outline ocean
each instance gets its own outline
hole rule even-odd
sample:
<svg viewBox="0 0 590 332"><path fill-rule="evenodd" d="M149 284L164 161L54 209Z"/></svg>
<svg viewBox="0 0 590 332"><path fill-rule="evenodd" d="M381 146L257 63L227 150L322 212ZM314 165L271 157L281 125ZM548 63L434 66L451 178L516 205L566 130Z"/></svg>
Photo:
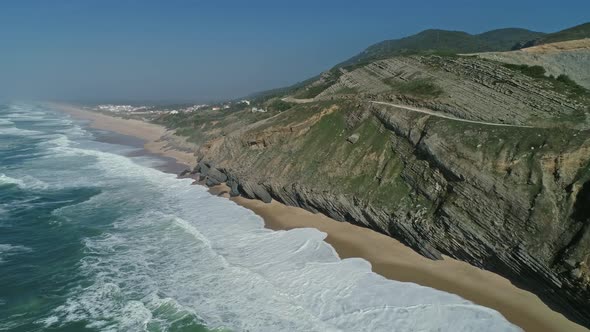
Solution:
<svg viewBox="0 0 590 332"><path fill-rule="evenodd" d="M416 285L388 280L372 272L369 263L361 259L340 259L332 247L323 241L325 234L314 229L272 231L264 228L263 220L252 212L224 198L210 195L205 188L160 170L166 161L139 153L138 147L114 143L116 139L102 140L108 133L90 129L84 124L43 104L15 103L0 106L0 331L479 331L519 331L496 311L473 304L455 295Z"/></svg>

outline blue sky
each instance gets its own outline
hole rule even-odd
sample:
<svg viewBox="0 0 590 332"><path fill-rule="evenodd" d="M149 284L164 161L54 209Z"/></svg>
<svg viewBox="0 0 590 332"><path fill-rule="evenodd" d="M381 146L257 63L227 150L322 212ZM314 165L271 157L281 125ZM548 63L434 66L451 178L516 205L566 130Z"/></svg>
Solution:
<svg viewBox="0 0 590 332"><path fill-rule="evenodd" d="M94 101L196 101L236 97L257 91L291 84L314 75L358 53L371 44L386 39L398 38L430 28L440 28L478 33L501 27L521 27L539 31L551 32L590 21L590 0L570 1L541 0L449 1L432 0L412 1L319 1L209 1L57 0L52 1L2 0L0 6L0 99L40 99Z"/></svg>

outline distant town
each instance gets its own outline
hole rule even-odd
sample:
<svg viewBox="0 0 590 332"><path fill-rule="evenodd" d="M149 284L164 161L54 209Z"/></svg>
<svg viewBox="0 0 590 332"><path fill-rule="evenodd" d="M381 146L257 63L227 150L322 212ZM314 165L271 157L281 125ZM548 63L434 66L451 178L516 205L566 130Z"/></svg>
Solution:
<svg viewBox="0 0 590 332"><path fill-rule="evenodd" d="M241 110L248 109L254 113L265 113L268 111L264 108L251 106L251 101L245 99L239 101L216 104L201 104L185 105L163 106L131 105L109 104L103 104L87 107L88 109L101 112L116 114L120 116L148 116L171 115L186 113L191 113L201 111Z"/></svg>

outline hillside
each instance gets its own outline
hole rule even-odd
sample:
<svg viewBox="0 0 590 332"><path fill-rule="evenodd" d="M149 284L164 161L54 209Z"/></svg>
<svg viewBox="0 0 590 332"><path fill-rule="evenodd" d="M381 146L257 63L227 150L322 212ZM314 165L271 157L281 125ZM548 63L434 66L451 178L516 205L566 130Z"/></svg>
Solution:
<svg viewBox="0 0 590 332"><path fill-rule="evenodd" d="M516 28L506 28L502 29L498 29L486 32L475 36L479 39L485 41L488 47L493 50L506 50L514 48L519 43L523 41L539 38L545 35L545 33L531 31L526 29Z"/></svg>
<svg viewBox="0 0 590 332"><path fill-rule="evenodd" d="M421 53L407 54L335 68L292 89L279 90L253 101L252 107L265 107L269 113L254 113L247 109L236 111L212 111L162 116L155 121L174 129L198 147L196 154L200 164L191 172L210 186L224 181L232 188L232 194L268 201L275 200L369 228L398 239L425 256L434 259L447 255L504 275L515 283L536 293L552 307L586 326L590 325L590 212L587 207L590 197L590 92L565 76L547 76L544 67L510 64L479 57ZM452 33L458 46L473 38L462 33ZM497 41L501 38L492 33L478 37ZM425 44L432 37L432 31L423 35ZM502 37L505 46L515 38Z"/></svg>
<svg viewBox="0 0 590 332"><path fill-rule="evenodd" d="M335 81L340 75L339 68L354 69L355 66L361 66L377 60L403 55L420 54L450 54L492 52L501 52L520 49L542 44L586 38L590 38L590 22L549 34L520 28L506 28L493 30L475 35L460 31L452 31L436 29L426 30L414 35L398 39L383 41L370 46L362 52L339 64L326 73L330 73L333 78L328 78L328 84L322 84L314 88L311 93L299 94L301 98L315 97L321 90ZM305 81L283 88L254 94L250 97L272 97L302 89L310 81ZM574 77L573 70L567 74ZM315 76L311 81L318 80Z"/></svg>
<svg viewBox="0 0 590 332"><path fill-rule="evenodd" d="M548 34L537 38L533 38L526 46L530 47L531 46L573 40L577 40L586 38L590 38L590 22L588 23L580 24L580 25L553 33Z"/></svg>
<svg viewBox="0 0 590 332"><path fill-rule="evenodd" d="M476 35L469 34L465 32L458 31L436 30L426 30L414 35L400 39L388 40L378 43L369 47L364 51L356 56L342 63L337 66L344 66L391 57L397 55L417 53L467 53L510 50L518 43L538 38L544 35L542 32L536 32L524 29L510 28L494 30Z"/></svg>
<svg viewBox="0 0 590 332"><path fill-rule="evenodd" d="M557 77L564 74L585 88L590 89L590 39L582 39L546 44L542 44L516 51L504 52L491 52L478 54L479 57L501 62L513 64L533 66L541 66L546 69L546 75L550 75Z"/></svg>
<svg viewBox="0 0 590 332"><path fill-rule="evenodd" d="M266 99L290 93L300 98L307 98L314 97L325 88L335 82L340 76L339 68L353 69L357 66L361 66L376 60L402 55L421 54L448 54L505 51L517 48L522 44L538 38L546 34L540 32L536 32L525 29L515 28L504 28L490 31L475 35L464 32L432 29L423 31L418 34L399 39L382 41L369 47L359 54L335 66L330 70L324 73L323 77L315 77L286 87L254 93L248 97L253 98L261 98ZM309 84L320 79L320 83L316 83L311 91L304 91L306 86L309 90ZM293 92L298 90L299 94Z"/></svg>

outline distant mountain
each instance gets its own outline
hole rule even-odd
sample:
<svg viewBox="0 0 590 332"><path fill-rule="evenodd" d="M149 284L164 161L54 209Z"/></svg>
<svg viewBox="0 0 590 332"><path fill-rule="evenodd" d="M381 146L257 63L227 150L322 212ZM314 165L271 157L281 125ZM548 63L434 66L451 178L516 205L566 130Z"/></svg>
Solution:
<svg viewBox="0 0 590 332"><path fill-rule="evenodd" d="M494 51L505 51L510 50L517 44L540 38L545 35L545 33L516 28L506 28L486 32L481 34L474 35L460 31L453 31L432 29L423 31L415 35L399 39L382 41L369 47L363 52L340 64L339 66L351 65L389 57L399 55L417 53L468 53Z"/></svg>
<svg viewBox="0 0 590 332"><path fill-rule="evenodd" d="M546 34L541 32L536 32L525 29L517 28L506 28L502 29L498 29L487 32L474 36L485 41L488 48L499 51L504 50L509 50L519 43L536 38L541 38Z"/></svg>
<svg viewBox="0 0 590 332"><path fill-rule="evenodd" d="M547 34L543 36L529 40L527 43L523 44L521 48L544 44L566 41L579 39L590 38L590 22L589 22L566 29L553 33Z"/></svg>

